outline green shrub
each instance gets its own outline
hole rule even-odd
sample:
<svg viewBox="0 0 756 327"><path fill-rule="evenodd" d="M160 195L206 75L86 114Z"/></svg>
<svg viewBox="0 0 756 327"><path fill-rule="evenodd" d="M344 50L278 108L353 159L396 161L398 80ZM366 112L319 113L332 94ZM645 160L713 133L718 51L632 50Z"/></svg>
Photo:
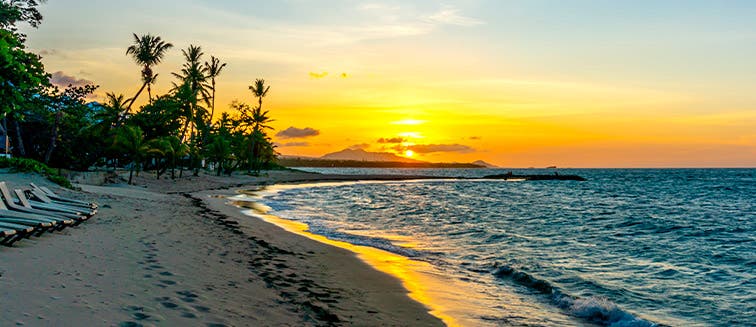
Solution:
<svg viewBox="0 0 756 327"><path fill-rule="evenodd" d="M15 172L37 173L44 176L49 180L61 186L68 188L74 188L67 178L57 173L55 169L51 168L44 164L35 160L26 158L12 158L0 157L0 168L9 168Z"/></svg>

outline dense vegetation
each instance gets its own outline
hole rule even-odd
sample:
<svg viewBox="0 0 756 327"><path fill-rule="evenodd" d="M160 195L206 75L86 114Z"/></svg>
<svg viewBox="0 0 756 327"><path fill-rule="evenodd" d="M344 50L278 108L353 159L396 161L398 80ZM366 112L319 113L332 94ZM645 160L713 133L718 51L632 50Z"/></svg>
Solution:
<svg viewBox="0 0 756 327"><path fill-rule="evenodd" d="M17 25L23 22L37 28L43 17L36 8L41 0L0 0L0 111L4 116L0 133L10 136L10 146L13 157L30 158L53 167L85 171L93 167L128 167L131 176L143 170L153 170L157 179L162 176L181 177L186 169L196 176L201 169L212 169L218 175L240 169L254 174L273 166L276 155L275 147L267 133L271 129L269 112L263 109L263 101L270 89L263 79L256 79L249 88L256 104L252 106L238 101L231 104L232 113L222 112L218 118L215 109L216 81L227 65L214 56L207 57L200 46L192 45L181 51L185 61L180 70L171 74L173 87L167 94L155 95L151 90L157 79L156 68L173 45L154 35L133 35L132 45L125 46L125 55L130 56L139 67L142 85L132 97L108 91L104 103L88 101L98 89L97 85L69 86L62 89L50 83L51 74L46 72L39 55L25 50L26 36L18 31ZM140 107L135 106L140 99L144 104Z"/></svg>

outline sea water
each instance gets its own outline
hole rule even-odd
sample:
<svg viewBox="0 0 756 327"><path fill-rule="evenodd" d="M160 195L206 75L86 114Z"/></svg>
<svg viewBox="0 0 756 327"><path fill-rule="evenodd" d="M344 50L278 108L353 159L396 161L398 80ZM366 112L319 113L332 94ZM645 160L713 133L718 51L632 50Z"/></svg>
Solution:
<svg viewBox="0 0 756 327"><path fill-rule="evenodd" d="M431 264L445 275L464 283L466 292L475 292L467 305L478 309L465 311L465 320L476 325L522 325L545 326L582 325L626 326L680 325L691 326L756 326L756 169L560 169L559 174L575 174L588 178L585 182L569 181L433 180L342 183L287 189L268 194L261 199L276 216L306 223L312 233L355 244L375 247ZM553 174L554 170L436 169L308 169L326 173L430 175L454 177L477 177L508 172Z"/></svg>

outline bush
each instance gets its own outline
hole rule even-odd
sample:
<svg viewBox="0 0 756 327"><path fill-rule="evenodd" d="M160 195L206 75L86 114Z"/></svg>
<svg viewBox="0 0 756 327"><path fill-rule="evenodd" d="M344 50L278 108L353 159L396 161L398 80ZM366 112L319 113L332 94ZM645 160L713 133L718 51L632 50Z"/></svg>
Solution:
<svg viewBox="0 0 756 327"><path fill-rule="evenodd" d="M42 163L32 159L24 158L12 158L0 157L0 168L9 168L15 172L37 173L44 176L49 180L61 186L71 189L74 187L66 177L59 174L53 169Z"/></svg>

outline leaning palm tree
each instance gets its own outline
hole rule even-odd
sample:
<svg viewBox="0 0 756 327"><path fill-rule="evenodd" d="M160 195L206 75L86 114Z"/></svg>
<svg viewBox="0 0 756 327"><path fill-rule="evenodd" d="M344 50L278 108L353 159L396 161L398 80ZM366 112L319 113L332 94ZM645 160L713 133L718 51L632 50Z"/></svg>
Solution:
<svg viewBox="0 0 756 327"><path fill-rule="evenodd" d="M228 63L223 63L221 64L219 59L211 55L211 59L209 62L205 62L204 65L207 75L210 80L210 84L205 86L210 89L211 93L211 111L209 119L210 119L211 124L214 117L215 103L216 81L216 77L218 77L223 69Z"/></svg>
<svg viewBox="0 0 756 327"><path fill-rule="evenodd" d="M265 84L265 80L263 79L256 79L253 85L250 85L249 88L252 92L254 96L258 98L258 108L262 108L262 100L267 94L270 88L270 86L266 86Z"/></svg>
<svg viewBox="0 0 756 327"><path fill-rule="evenodd" d="M166 53L173 45L162 40L159 36L155 36L148 34L140 36L133 34L134 39L134 43L127 48L126 54L132 56L136 63L142 66L142 78L143 84L135 96L129 102L127 109L130 109L146 86L148 90L148 96L151 102L151 84L153 84L157 75L153 73L152 66L156 65L161 62Z"/></svg>

